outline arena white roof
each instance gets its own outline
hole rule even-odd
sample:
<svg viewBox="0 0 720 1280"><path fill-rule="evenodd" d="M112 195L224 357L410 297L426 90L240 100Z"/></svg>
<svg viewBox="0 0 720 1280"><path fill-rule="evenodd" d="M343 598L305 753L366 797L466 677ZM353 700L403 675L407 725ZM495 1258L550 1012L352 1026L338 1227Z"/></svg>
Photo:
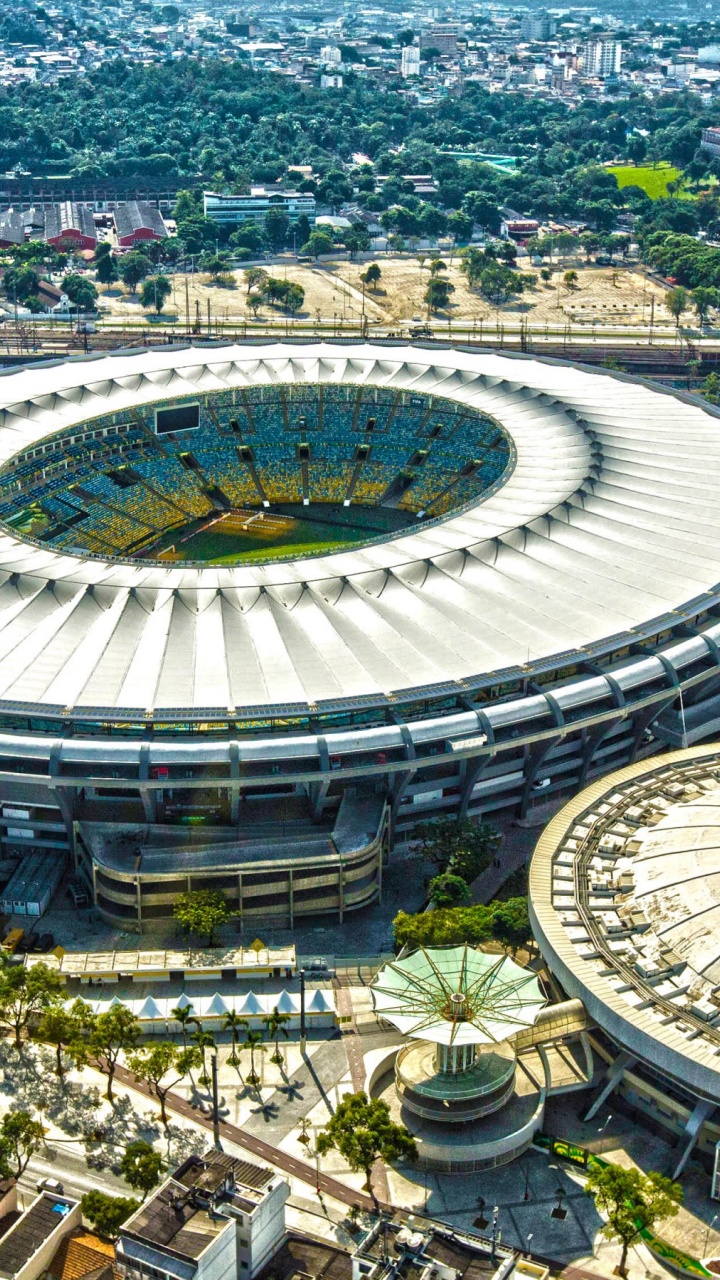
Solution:
<svg viewBox="0 0 720 1280"><path fill-rule="evenodd" d="M470 511L366 547L297 561L234 568L162 566L59 554L0 532L0 700L80 709L98 707L146 712L185 708L235 709L383 694L467 678L578 649L663 615L720 582L720 434L716 417L683 399L610 374L501 355L411 347L282 344L145 351L87 358L7 372L0 379L0 463L59 429L135 404L260 383L349 382L442 395L476 407L501 422L516 444L517 462L505 485Z"/></svg>
<svg viewBox="0 0 720 1280"><path fill-rule="evenodd" d="M534 933L546 961L569 995L582 999L591 1016L625 1051L713 1102L720 1101L720 869L720 749L717 742L642 761L603 778L572 799L549 824L539 841L529 870L530 910Z"/></svg>

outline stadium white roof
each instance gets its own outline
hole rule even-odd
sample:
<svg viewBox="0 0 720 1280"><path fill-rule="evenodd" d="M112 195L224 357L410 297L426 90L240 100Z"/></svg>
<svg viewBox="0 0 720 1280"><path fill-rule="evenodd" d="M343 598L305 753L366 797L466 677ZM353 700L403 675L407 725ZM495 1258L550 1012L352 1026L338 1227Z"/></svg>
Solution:
<svg viewBox="0 0 720 1280"><path fill-rule="evenodd" d="M359 549L300 560L232 568L167 566L59 554L0 531L0 700L80 709L98 707L144 713L183 708L236 709L383 695L467 678L575 650L663 615L720 582L720 434L716 417L682 398L616 376L519 357L414 347L280 344L190 348L82 358L7 372L0 379L0 464L52 433L106 413L157 400L261 383L348 382L437 394L471 405L500 421L514 441L518 459L505 484L472 510Z"/></svg>

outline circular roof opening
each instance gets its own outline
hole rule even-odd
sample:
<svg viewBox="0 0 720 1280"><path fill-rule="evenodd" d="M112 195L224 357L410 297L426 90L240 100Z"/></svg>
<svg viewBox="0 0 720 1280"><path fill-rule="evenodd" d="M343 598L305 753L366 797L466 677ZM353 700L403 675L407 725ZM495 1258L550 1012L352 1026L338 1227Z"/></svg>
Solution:
<svg viewBox="0 0 720 1280"><path fill-rule="evenodd" d="M106 558L200 565L255 564L358 547L440 519L479 502L497 490L512 469L514 453L509 436L491 416L456 401L429 394L353 384L280 383L150 402L68 428L13 456L0 468L0 516L14 534L60 551Z"/></svg>

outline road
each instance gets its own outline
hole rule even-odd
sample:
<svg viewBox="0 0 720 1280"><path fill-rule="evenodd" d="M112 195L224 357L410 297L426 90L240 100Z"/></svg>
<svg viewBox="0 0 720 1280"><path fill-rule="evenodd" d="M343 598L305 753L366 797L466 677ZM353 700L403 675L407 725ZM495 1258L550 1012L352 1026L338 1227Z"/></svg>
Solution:
<svg viewBox="0 0 720 1280"><path fill-rule="evenodd" d="M291 1156L265 1141L226 1121L219 1121L219 1136L248 1151L290 1176L296 1178L342 1203L350 1205L357 1204L359 1208L369 1212L376 1208L370 1196L351 1187L332 1177L321 1172L313 1166ZM167 1109L213 1132L212 1120L193 1107L183 1098L172 1092L167 1095ZM118 1081L149 1098L154 1098L147 1086L124 1067L117 1066L116 1077Z"/></svg>
<svg viewBox="0 0 720 1280"><path fill-rule="evenodd" d="M31 1158L27 1168L20 1180L19 1186L27 1201L29 1197L35 1194L37 1181L42 1178L54 1178L60 1180L65 1192L70 1195L80 1197L88 1191L95 1190L127 1196L132 1194L125 1182L108 1171L89 1170L83 1157L68 1151L61 1151L58 1147L58 1155L52 1158L38 1156Z"/></svg>

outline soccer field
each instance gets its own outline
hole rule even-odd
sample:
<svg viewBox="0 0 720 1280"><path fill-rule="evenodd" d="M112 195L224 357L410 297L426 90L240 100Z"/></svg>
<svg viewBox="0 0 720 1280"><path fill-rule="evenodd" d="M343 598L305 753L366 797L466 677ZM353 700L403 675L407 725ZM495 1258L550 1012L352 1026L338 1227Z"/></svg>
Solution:
<svg viewBox="0 0 720 1280"><path fill-rule="evenodd" d="M647 166L637 167L628 165L612 167L608 170L616 176L620 189L633 185L641 187L652 200L666 197L668 183L676 181L681 175L681 170L667 163L661 163L657 167Z"/></svg>

